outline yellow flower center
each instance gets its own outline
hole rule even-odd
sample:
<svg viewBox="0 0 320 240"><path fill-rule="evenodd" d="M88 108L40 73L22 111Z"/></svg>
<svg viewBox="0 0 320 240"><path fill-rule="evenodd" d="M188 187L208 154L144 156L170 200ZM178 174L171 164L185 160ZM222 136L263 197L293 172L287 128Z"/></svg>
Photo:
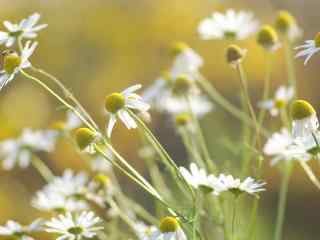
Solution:
<svg viewBox="0 0 320 240"><path fill-rule="evenodd" d="M117 112L125 106L125 97L120 93L113 93L106 97L105 103L105 107L107 111L111 113L115 113Z"/></svg>
<svg viewBox="0 0 320 240"><path fill-rule="evenodd" d="M80 128L76 130L75 135L76 140L77 144L81 150L85 149L88 146L93 142L94 142L95 138L96 138L96 134L91 130L87 128Z"/></svg>
<svg viewBox="0 0 320 240"><path fill-rule="evenodd" d="M171 51L173 56L177 56L178 55L190 47L185 43L183 42L177 42L175 43L174 43L171 49Z"/></svg>
<svg viewBox="0 0 320 240"><path fill-rule="evenodd" d="M179 224L176 218L174 217L165 217L161 220L160 225L160 227L159 228L162 233L175 232L178 230L179 226Z"/></svg>
<svg viewBox="0 0 320 240"><path fill-rule="evenodd" d="M278 40L278 36L274 28L269 25L265 25L258 33L257 36L257 42L262 46L267 49L271 49L272 48L277 44Z"/></svg>
<svg viewBox="0 0 320 240"><path fill-rule="evenodd" d="M176 78L176 79L173 83L173 87L172 89L173 93L178 94L185 94L190 90L192 83L192 81L185 75L181 75Z"/></svg>
<svg viewBox="0 0 320 240"><path fill-rule="evenodd" d="M3 68L7 74L12 74L15 70L16 68L20 66L21 62L21 58L15 53L14 53L4 56L3 64Z"/></svg>
<svg viewBox="0 0 320 240"><path fill-rule="evenodd" d="M65 128L65 124L66 126L65 122L61 121L57 121L53 123L52 122L51 129L52 129L60 131L63 131Z"/></svg>
<svg viewBox="0 0 320 240"><path fill-rule="evenodd" d="M318 32L315 36L314 40L315 42L315 46L318 48L320 48L320 32Z"/></svg>
<svg viewBox="0 0 320 240"><path fill-rule="evenodd" d="M278 15L276 19L275 26L279 31L283 33L287 33L290 29L290 28L296 24L296 21L294 17L287 11L279 11Z"/></svg>
<svg viewBox="0 0 320 240"><path fill-rule="evenodd" d="M184 126L188 124L190 122L191 118L189 114L185 113L180 113L182 114L178 114L175 119L175 122L177 126Z"/></svg>
<svg viewBox="0 0 320 240"><path fill-rule="evenodd" d="M94 176L94 181L100 185L104 187L108 186L110 183L110 178L107 176L103 174L98 174Z"/></svg>
<svg viewBox="0 0 320 240"><path fill-rule="evenodd" d="M316 112L312 105L306 101L304 100L297 100L293 102L291 108L291 115L293 120L298 120L306 118L316 114Z"/></svg>
<svg viewBox="0 0 320 240"><path fill-rule="evenodd" d="M286 101L280 99L276 99L278 100L275 100L275 107L278 109L283 109L286 105Z"/></svg>

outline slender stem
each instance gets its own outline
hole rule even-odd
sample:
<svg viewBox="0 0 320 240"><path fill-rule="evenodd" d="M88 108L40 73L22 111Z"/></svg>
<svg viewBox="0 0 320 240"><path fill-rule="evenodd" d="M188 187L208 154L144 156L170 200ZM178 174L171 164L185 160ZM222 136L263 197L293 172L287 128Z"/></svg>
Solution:
<svg viewBox="0 0 320 240"><path fill-rule="evenodd" d="M297 87L295 71L294 63L294 59L292 51L292 45L289 39L286 39L285 44L284 42L286 60L287 66L288 77L288 81L289 85L293 87L295 96L296 96L297 92Z"/></svg>
<svg viewBox="0 0 320 240"><path fill-rule="evenodd" d="M320 182L313 172L309 165L304 161L299 161L300 164L313 184L320 190Z"/></svg>
<svg viewBox="0 0 320 240"><path fill-rule="evenodd" d="M278 205L277 209L276 226L274 236L274 240L282 240L283 227L287 200L287 195L290 177L292 172L293 164L292 162L287 162L285 166L284 172L282 177L282 181L280 189Z"/></svg>
<svg viewBox="0 0 320 240"><path fill-rule="evenodd" d="M218 104L235 117L244 122L253 128L257 127L256 126L255 122L245 113L240 110L232 104L217 91L217 90L208 80L201 76L198 77L198 82L200 86L208 95L212 100ZM262 128L261 130L261 134L266 137L270 134L269 133L266 129Z"/></svg>
<svg viewBox="0 0 320 240"><path fill-rule="evenodd" d="M19 71L23 74L21 75L23 75L29 79L32 80L42 87L52 95L66 107L74 112L84 123L88 127L95 132L96 132L96 130L76 109L62 98L57 94L50 88L40 80L37 78L30 75L22 70Z"/></svg>
<svg viewBox="0 0 320 240"><path fill-rule="evenodd" d="M84 115L93 126L98 130L99 128L98 126L87 111L85 109L82 105L74 96L70 90L64 86L60 80L51 74L42 69L36 68L32 66L31 68L32 70L41 74L52 80L62 91L67 98L74 102L77 107Z"/></svg>
<svg viewBox="0 0 320 240"><path fill-rule="evenodd" d="M33 156L31 162L33 166L40 174L46 181L46 182L50 182L54 177L54 174L52 172L41 159L36 156Z"/></svg>
<svg viewBox="0 0 320 240"><path fill-rule="evenodd" d="M238 196L234 196L233 208L232 219L232 224L231 228L232 226L231 235L231 240L234 240L235 238L235 228L236 218L237 208Z"/></svg>

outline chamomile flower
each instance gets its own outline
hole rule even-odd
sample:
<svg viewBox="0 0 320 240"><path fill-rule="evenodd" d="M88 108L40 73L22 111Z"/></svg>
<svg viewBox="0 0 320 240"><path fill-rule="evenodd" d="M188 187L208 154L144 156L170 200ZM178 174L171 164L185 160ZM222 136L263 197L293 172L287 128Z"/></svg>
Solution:
<svg viewBox="0 0 320 240"><path fill-rule="evenodd" d="M44 24L36 25L38 22L40 18L40 14L39 13L35 13L25 19L21 20L19 24L12 23L8 21L4 21L3 25L7 28L8 32L6 32L0 31L0 44L5 44L6 47L10 47L15 43L18 38L23 39L32 39L36 37L37 37L37 32L47 27L47 24Z"/></svg>
<svg viewBox="0 0 320 240"><path fill-rule="evenodd" d="M200 24L198 28L199 33L201 38L205 40L214 39L223 39L240 40L244 39L248 37L252 34L256 32L259 26L259 22L255 19L253 13L245 11L241 11L237 13L234 9L230 9L224 14L218 12L214 12L211 16L203 20Z"/></svg>
<svg viewBox="0 0 320 240"><path fill-rule="evenodd" d="M218 195L224 192L228 191L236 195L238 195L242 193L247 193L252 195L256 195L258 193L266 190L263 186L267 183L263 182L258 182L252 178L251 177L247 177L246 179L242 181L238 178L234 178L232 175L228 175L220 174L219 177L215 178L213 183L214 193L216 195Z"/></svg>
<svg viewBox="0 0 320 240"><path fill-rule="evenodd" d="M286 108L287 104L293 99L294 95L294 89L295 88L291 87L282 86L278 88L274 95L273 99L266 100L259 103L259 107L269 110L269 111L272 116L276 116L279 115L280 111L285 108Z"/></svg>
<svg viewBox="0 0 320 240"><path fill-rule="evenodd" d="M11 81L13 80L17 73L26 68L32 67L31 66L31 64L29 60L30 57L33 53L38 44L39 43L35 42L31 44L31 41L27 41L23 49L20 56L15 52L9 52L4 54L3 59L3 68L0 72L0 90L7 84Z"/></svg>
<svg viewBox="0 0 320 240"><path fill-rule="evenodd" d="M191 163L190 166L190 171L183 167L179 167L180 172L187 182L192 186L197 189L199 188L200 189L206 192L210 192L214 191L212 185L215 177L212 175L208 175L205 170L206 169L200 169L195 163Z"/></svg>
<svg viewBox="0 0 320 240"><path fill-rule="evenodd" d="M149 226L142 222L136 222L134 226L135 231L138 236L139 240L150 240L152 235L157 231L157 227L155 226Z"/></svg>
<svg viewBox="0 0 320 240"><path fill-rule="evenodd" d="M287 11L283 10L282 10L278 12L275 23L275 28L281 33L288 39L291 41L294 41L298 39L302 36L303 31L301 29L298 25L296 20L294 16Z"/></svg>
<svg viewBox="0 0 320 240"><path fill-rule="evenodd" d="M80 150L87 153L92 154L96 153L96 144L97 144L101 141L102 137L100 133L99 132L95 132L88 128L78 128L75 132L75 139L78 146Z"/></svg>
<svg viewBox="0 0 320 240"><path fill-rule="evenodd" d="M135 85L128 88L120 93L113 93L107 96L105 103L105 107L110 116L109 122L107 126L107 136L111 138L112 131L115 125L118 118L123 122L128 129L132 129L138 127L135 121L128 111L129 109L137 111L146 112L150 109L149 104L145 103L142 98L142 97L133 92L138 90L143 86L139 85Z"/></svg>
<svg viewBox="0 0 320 240"><path fill-rule="evenodd" d="M297 100L292 103L291 109L292 125L292 133L294 138L303 138L313 134L316 132L319 126L319 122L317 116L317 114L315 110L311 104L304 100Z"/></svg>
<svg viewBox="0 0 320 240"><path fill-rule="evenodd" d="M168 216L161 219L159 229L152 234L150 238L150 240L186 240L187 238L177 219L173 217Z"/></svg>
<svg viewBox="0 0 320 240"><path fill-rule="evenodd" d="M56 141L56 132L49 130L38 130L24 129L22 133L18 138L14 139L10 139L0 142L0 154L2 162L2 167L6 170L10 170L17 166L24 168L28 167L31 160L33 154L39 152L50 152L54 150Z"/></svg>
<svg viewBox="0 0 320 240"><path fill-rule="evenodd" d="M4 236L15 239L26 240L32 240L33 238L29 236L29 235L42 229L42 225L43 221L41 219L37 219L30 224L31 225L24 226L17 222L12 220L7 221L7 222L4 226L0 226L0 236Z"/></svg>
<svg viewBox="0 0 320 240"><path fill-rule="evenodd" d="M52 219L45 224L46 227L45 230L50 233L56 233L60 235L56 240L78 240L82 239L91 238L97 235L97 232L102 231L103 227L98 225L101 223L101 219L92 212L83 212L79 214L72 215L72 214L68 212L64 215L58 215L58 217Z"/></svg>
<svg viewBox="0 0 320 240"><path fill-rule="evenodd" d="M176 78L180 75L182 74L186 75L191 78L194 79L199 71L200 67L202 67L204 62L201 56L197 53L194 50L184 43L176 43L173 50L175 56L174 61L172 67L170 71L171 78L175 79Z"/></svg>
<svg viewBox="0 0 320 240"><path fill-rule="evenodd" d="M306 65L309 61L313 55L320 51L320 32L315 35L314 39L310 40L306 40L304 44L296 47L295 49L300 51L296 54L295 58L301 57L305 57L304 65Z"/></svg>

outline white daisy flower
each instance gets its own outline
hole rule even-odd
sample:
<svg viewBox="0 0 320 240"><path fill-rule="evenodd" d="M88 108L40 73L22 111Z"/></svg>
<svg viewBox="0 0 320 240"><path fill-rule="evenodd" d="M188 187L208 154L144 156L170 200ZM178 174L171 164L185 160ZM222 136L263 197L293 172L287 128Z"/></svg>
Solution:
<svg viewBox="0 0 320 240"><path fill-rule="evenodd" d="M291 108L292 124L292 132L294 139L307 137L310 135L314 134L317 130L319 126L319 123L316 112L312 105L306 101L304 100L298 100L294 101Z"/></svg>
<svg viewBox="0 0 320 240"><path fill-rule="evenodd" d="M0 157L1 155L3 169L10 170L17 166L24 168L28 167L32 158L32 154L38 152L44 151L45 152L51 152L54 150L57 136L55 131L45 130L38 130L24 129L22 133L19 137L15 139L11 139L0 142Z"/></svg>
<svg viewBox="0 0 320 240"><path fill-rule="evenodd" d="M234 9L230 9L224 14L218 12L214 12L211 16L205 19L199 24L198 31L201 38L205 40L214 39L224 39L241 40L246 38L257 31L259 26L259 22L254 19L253 13L245 11L241 11L237 13Z"/></svg>
<svg viewBox="0 0 320 240"><path fill-rule="evenodd" d="M306 57L304 63L304 65L306 65L313 55L320 51L320 33L317 33L314 39L312 40L306 40L304 44L296 47L295 49L300 51L296 54L296 58L301 57Z"/></svg>
<svg viewBox="0 0 320 240"><path fill-rule="evenodd" d="M234 178L232 175L228 175L220 174L219 177L214 179L213 187L214 189L214 194L217 195L221 194L222 192L229 191L236 195L246 192L246 193L254 195L260 192L265 190L266 189L262 187L267 183L263 182L258 182L252 178L251 177L247 177L244 181L242 181L238 178Z"/></svg>
<svg viewBox="0 0 320 240"><path fill-rule="evenodd" d="M292 87L280 86L275 93L273 99L268 99L270 100L263 101L258 104L259 107L269 110L270 114L273 116L278 116L281 109L285 108L289 102L293 99L294 95L294 88Z"/></svg>
<svg viewBox="0 0 320 240"><path fill-rule="evenodd" d="M15 43L18 38L23 39L32 39L36 37L37 37L37 32L47 27L47 24L36 25L38 22L40 18L40 14L39 13L35 13L33 14L27 18L22 20L19 24L15 24L8 21L4 21L3 23L6 28L7 28L8 32L6 32L0 31L0 44L5 44L6 47L10 47Z"/></svg>
<svg viewBox="0 0 320 240"><path fill-rule="evenodd" d="M64 215L58 215L58 217L52 219L45 224L46 226L45 231L52 233L56 233L60 235L56 240L78 240L82 239L91 238L97 235L97 232L101 231L103 228L102 226L98 226L99 223L101 223L101 219L99 217L95 216L93 212L83 212L77 216L77 214L73 216L71 213L68 212Z"/></svg>
<svg viewBox="0 0 320 240"><path fill-rule="evenodd" d="M138 236L139 240L150 240L152 235L153 234L158 230L157 227L153 226L149 226L142 222L136 222L134 226L135 231Z"/></svg>
<svg viewBox="0 0 320 240"><path fill-rule="evenodd" d="M41 230L43 221L41 219L37 219L30 224L31 225L24 226L17 222L12 220L7 221L7 222L4 226L0 226L0 236L4 236L16 239L25 240L32 240L33 238L29 236L30 234Z"/></svg>
<svg viewBox="0 0 320 240"><path fill-rule="evenodd" d="M7 84L14 79L15 75L20 71L26 68L32 67L31 66L31 64L29 60L30 57L33 53L38 44L39 43L35 42L31 44L31 41L28 41L23 48L20 57L17 53L13 52L6 53L3 58L3 68L0 72L0 90Z"/></svg>
<svg viewBox="0 0 320 240"><path fill-rule="evenodd" d="M142 98L142 97L134 93L134 92L138 90L143 86L139 85L135 85L128 88L120 93L114 93L106 97L105 107L110 116L109 122L107 128L107 137L111 137L112 132L118 117L123 122L128 129L132 129L138 127L135 121L128 111L130 109L143 112L147 112L150 108L149 104L145 103Z"/></svg>
<svg viewBox="0 0 320 240"><path fill-rule="evenodd" d="M177 43L174 47L175 56L174 60L173 65L170 71L171 78L176 79L179 75L183 74L188 76L192 78L192 79L196 78L197 73L198 74L200 67L202 67L204 62L201 56L197 53L191 48L187 45L183 43Z"/></svg>
<svg viewBox="0 0 320 240"><path fill-rule="evenodd" d="M150 240L187 240L187 238L177 219L174 217L165 217L161 220L160 225L158 230L153 232L150 238Z"/></svg>
<svg viewBox="0 0 320 240"><path fill-rule="evenodd" d="M198 168L196 164L191 162L190 167L190 171L183 167L179 167L180 172L187 182L192 186L197 189L199 188L200 189L205 191L206 192L212 192L213 190L212 184L213 184L215 177L212 175L208 175L205 170L205 169Z"/></svg>

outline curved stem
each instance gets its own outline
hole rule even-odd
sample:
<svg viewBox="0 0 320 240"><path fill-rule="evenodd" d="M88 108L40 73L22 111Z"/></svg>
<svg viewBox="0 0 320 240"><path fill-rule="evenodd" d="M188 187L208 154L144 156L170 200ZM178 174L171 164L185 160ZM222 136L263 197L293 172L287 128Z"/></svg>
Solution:
<svg viewBox="0 0 320 240"><path fill-rule="evenodd" d="M304 161L299 161L300 164L313 184L320 190L320 182L313 172L309 165Z"/></svg>
<svg viewBox="0 0 320 240"><path fill-rule="evenodd" d="M42 160L36 156L33 156L31 162L31 163L33 166L40 174L46 181L46 182L50 182L54 177L54 175L51 170L50 170L46 164L44 164Z"/></svg>
<svg viewBox="0 0 320 240"><path fill-rule="evenodd" d="M282 236L284 220L286 208L287 199L287 195L290 177L292 172L292 168L293 168L292 162L288 162L285 166L284 173L282 177L281 187L280 189L278 205L277 210L276 226L274 236L274 240L282 240Z"/></svg>

